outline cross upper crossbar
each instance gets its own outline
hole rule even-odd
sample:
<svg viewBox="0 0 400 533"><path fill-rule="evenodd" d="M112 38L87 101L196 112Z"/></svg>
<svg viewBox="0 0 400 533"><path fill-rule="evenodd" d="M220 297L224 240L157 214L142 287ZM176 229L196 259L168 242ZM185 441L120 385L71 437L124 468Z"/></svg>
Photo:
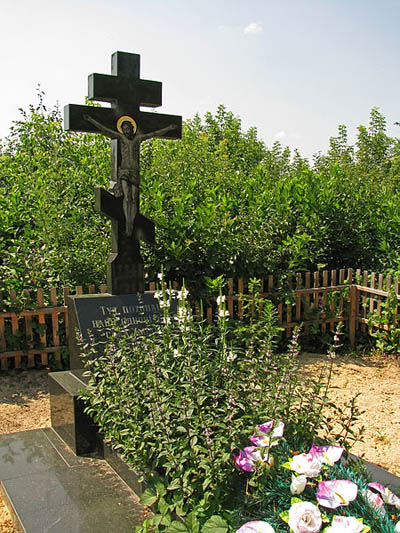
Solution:
<svg viewBox="0 0 400 533"><path fill-rule="evenodd" d="M111 75L99 74L95 73L89 76L89 80L88 97L90 100L111 102L116 107L126 104L130 107L134 106L157 107L162 106L162 83L154 81L144 80L140 79L140 56L137 54L128 54L120 52L115 52L112 57Z"/></svg>
<svg viewBox="0 0 400 533"><path fill-rule="evenodd" d="M169 125L174 125L175 129L165 133L159 138L172 139L180 139L182 130L182 118L179 116L145 112L140 110L140 106L149 107L160 107L162 102L162 83L154 81L140 79L140 55L117 51L112 55L111 66L111 75L93 73L88 77L88 98L92 101L102 101L111 103L111 108L106 108L72 104L64 107L64 130L69 131L76 131L92 133L98 133L98 129L85 119L83 115L87 114L111 129L115 129L118 118L123 115L133 116L138 125L138 130L143 134L163 128Z"/></svg>

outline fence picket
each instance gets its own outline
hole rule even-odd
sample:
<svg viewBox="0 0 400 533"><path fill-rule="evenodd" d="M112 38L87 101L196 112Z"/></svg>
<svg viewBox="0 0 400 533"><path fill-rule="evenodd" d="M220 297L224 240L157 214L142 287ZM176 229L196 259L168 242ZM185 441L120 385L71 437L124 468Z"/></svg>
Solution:
<svg viewBox="0 0 400 533"><path fill-rule="evenodd" d="M55 288L51 288L50 291L50 302L52 306L56 307L58 302L57 301L57 289Z"/></svg>
<svg viewBox="0 0 400 533"><path fill-rule="evenodd" d="M29 315L25 317L25 330L27 346L28 350L28 367L34 367L35 365L34 355L31 351L30 353L29 350L33 348L33 338L32 321L32 317L33 316Z"/></svg>
<svg viewBox="0 0 400 533"><path fill-rule="evenodd" d="M301 322L302 311L302 307L301 294L297 292L296 299L296 322L299 323ZM296 290L298 290L302 288L302 277L301 273L297 273L296 276Z"/></svg>
<svg viewBox="0 0 400 533"><path fill-rule="evenodd" d="M320 310L319 312L320 306L320 301L319 303L320 297L320 292L316 290L313 294L313 304L314 316L317 316L319 321ZM318 289L320 284L319 281L319 273L317 270L313 275L313 288Z"/></svg>
<svg viewBox="0 0 400 533"><path fill-rule="evenodd" d="M384 277L383 274L379 274L378 279L378 290L382 290L383 288L383 281ZM379 317L381 316L381 298L379 295L377 301L377 306L376 310Z"/></svg>
<svg viewBox="0 0 400 533"><path fill-rule="evenodd" d="M375 307L375 300L373 296L370 296L369 301L369 310L370 314L373 314ZM371 289L375 289L376 279L376 273L374 272L371 273L370 287Z"/></svg>
<svg viewBox="0 0 400 533"><path fill-rule="evenodd" d="M234 295L233 286L233 280L234 279L230 278L228 280L228 310L230 314L230 315L232 318L234 314L234 310L233 293Z"/></svg>
<svg viewBox="0 0 400 533"><path fill-rule="evenodd" d="M308 293L303 296L305 307L306 313L310 313L311 306L310 299L310 294ZM305 277L305 288L308 289L311 287L311 274L310 272L306 272ZM309 331L309 326L305 325L304 330L306 335Z"/></svg>
<svg viewBox="0 0 400 533"><path fill-rule="evenodd" d="M244 294L244 282L243 278L239 278L238 283L238 290L239 296L242 295ZM241 297L239 297L238 304L238 314L241 319L243 316L243 304L240 298Z"/></svg>
<svg viewBox="0 0 400 533"><path fill-rule="evenodd" d="M323 311L322 318L323 322L321 325L321 329L322 333L326 333L326 320L327 312L326 314L327 300L327 291L323 291L322 296L322 305ZM323 271L323 276L322 274L323 280L323 286L325 289L328 285L328 271Z"/></svg>
<svg viewBox="0 0 400 533"><path fill-rule="evenodd" d="M287 323L286 332L286 338L290 338L292 330L292 326L289 325L292 323L292 304L289 302L286 306L286 325ZM288 277L288 286L290 292L292 288L292 277L290 274Z"/></svg>
<svg viewBox="0 0 400 533"><path fill-rule="evenodd" d="M367 328L366 324L367 318L367 311L368 299L366 293L362 293L362 316L365 321L361 323L361 330L364 334L365 333ZM363 271L362 285L366 287L368 283L368 271Z"/></svg>
<svg viewBox="0 0 400 533"><path fill-rule="evenodd" d="M8 363L7 359L4 355L2 356L1 357L1 352L5 352L6 350L5 326L5 320L4 318L0 316L0 358L1 370L6 370L8 367Z"/></svg>

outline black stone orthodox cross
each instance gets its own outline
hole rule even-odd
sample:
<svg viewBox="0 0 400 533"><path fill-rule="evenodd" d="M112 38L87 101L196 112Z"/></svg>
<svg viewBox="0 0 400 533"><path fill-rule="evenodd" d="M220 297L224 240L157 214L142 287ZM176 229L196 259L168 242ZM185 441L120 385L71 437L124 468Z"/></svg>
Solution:
<svg viewBox="0 0 400 533"><path fill-rule="evenodd" d="M88 100L111 102L111 107L107 108L78 105L67 105L64 110L64 127L66 131L75 131L105 134L111 138L111 171L112 181L116 184L112 194L100 188L95 188L95 206L97 211L112 219L112 252L107 262L107 277L108 291L112 294L131 294L144 292L144 275L143 262L140 252L140 239L154 244L154 223L139 213L139 187L140 183L139 152L141 142L152 137L171 139L181 139L182 120L179 116L145 112L140 110L140 106L157 107L161 106L162 83L140 79L140 55L121 52L112 54L111 75L97 74L90 75L88 81Z"/></svg>

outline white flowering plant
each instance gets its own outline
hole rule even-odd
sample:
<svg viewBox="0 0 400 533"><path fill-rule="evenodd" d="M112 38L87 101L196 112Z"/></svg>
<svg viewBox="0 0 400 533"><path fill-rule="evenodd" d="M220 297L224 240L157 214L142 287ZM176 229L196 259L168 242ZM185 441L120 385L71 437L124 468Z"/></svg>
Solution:
<svg viewBox="0 0 400 533"><path fill-rule="evenodd" d="M259 425L251 440L252 447L242 452L242 462L254 470L252 477L245 478L232 456L240 457L237 446L244 445L249 428L261 420L285 421L286 439L292 449L311 443L316 432L329 429L324 420L323 407L329 405L326 399L327 381L311 377L307 384L300 380L297 373L299 347L297 342L299 331L295 332L286 353L278 353L275 348L275 340L278 333L271 305L264 304L262 328L266 336L253 342L235 344L234 324L228 315L227 298L220 292L213 326L195 318L186 288L176 291L165 285L161 274L160 285L155 295L160 304L161 320L139 333L125 330L116 318L103 353L99 354L95 344L87 349L88 390L81 396L88 404L87 410L104 434L146 482L147 488L142 497L142 503L153 507L154 515L146 519L138 531L222 533L234 530L238 510L243 503L237 503L236 495L244 495L247 507L246 492L258 491L263 482L276 472L275 451L283 433L283 423ZM172 300L178 303L176 313L170 313ZM330 374L331 360L327 359L326 376ZM252 330L256 331L253 315L251 323ZM342 435L343 444L349 443Z"/></svg>

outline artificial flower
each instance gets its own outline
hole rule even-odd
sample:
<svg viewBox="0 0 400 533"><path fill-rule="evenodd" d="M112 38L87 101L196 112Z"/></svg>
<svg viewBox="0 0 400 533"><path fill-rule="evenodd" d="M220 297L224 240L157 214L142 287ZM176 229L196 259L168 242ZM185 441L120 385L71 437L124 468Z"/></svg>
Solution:
<svg viewBox="0 0 400 533"><path fill-rule="evenodd" d="M317 506L309 502L295 502L289 510L289 516L288 525L294 533L317 533L320 531L322 524L322 519L321 514Z"/></svg>
<svg viewBox="0 0 400 533"><path fill-rule="evenodd" d="M254 472L256 469L256 465L261 466L265 464L272 465L273 463L273 457L264 457L261 450L255 446L249 446L240 451L238 456L234 455L234 459L237 466L248 472Z"/></svg>
<svg viewBox="0 0 400 533"><path fill-rule="evenodd" d="M261 447L270 447L278 445L279 441L279 438L283 436L284 428L284 424L282 421L276 422L274 421L270 421L263 424L257 426L258 434L253 434L250 438L251 442L255 445Z"/></svg>
<svg viewBox="0 0 400 533"><path fill-rule="evenodd" d="M273 527L267 523L263 521L250 521L252 522L248 522L241 527L235 532L237 533L274 533L275 531Z"/></svg>
<svg viewBox="0 0 400 533"><path fill-rule="evenodd" d="M385 505L384 507L384 502L380 495L368 489L369 490L363 490L362 494L363 494L364 498L368 501L368 503L378 511L379 511L383 514L386 514Z"/></svg>
<svg viewBox="0 0 400 533"><path fill-rule="evenodd" d="M301 475L295 476L297 475L292 474L292 481L290 486L290 490L293 495L297 495L301 494L304 490L307 483L307 478L305 475Z"/></svg>
<svg viewBox="0 0 400 533"><path fill-rule="evenodd" d="M349 480L329 480L325 481L319 482L316 497L319 504L324 507L332 509L335 509L341 506L346 506L357 497L358 489L357 484Z"/></svg>
<svg viewBox="0 0 400 533"><path fill-rule="evenodd" d="M325 463L331 466L341 458L343 451L342 447L336 446L317 446L313 443L309 453L313 456L319 459L321 463Z"/></svg>
<svg viewBox="0 0 400 533"><path fill-rule="evenodd" d="M368 483L368 487L377 491L382 495L383 502L387 504L395 506L396 508L400 510L400 498L393 493L386 487L376 482Z"/></svg>
<svg viewBox="0 0 400 533"><path fill-rule="evenodd" d="M309 453L307 454L303 453L295 456L290 460L289 465L290 469L295 472L299 474L304 475L311 478L316 477L320 474L322 464L319 458L314 456Z"/></svg>
<svg viewBox="0 0 400 533"><path fill-rule="evenodd" d="M332 521L331 526L325 529L324 533L360 533L364 531L368 531L371 529L365 527L361 519L360 521L355 517L335 516Z"/></svg>

